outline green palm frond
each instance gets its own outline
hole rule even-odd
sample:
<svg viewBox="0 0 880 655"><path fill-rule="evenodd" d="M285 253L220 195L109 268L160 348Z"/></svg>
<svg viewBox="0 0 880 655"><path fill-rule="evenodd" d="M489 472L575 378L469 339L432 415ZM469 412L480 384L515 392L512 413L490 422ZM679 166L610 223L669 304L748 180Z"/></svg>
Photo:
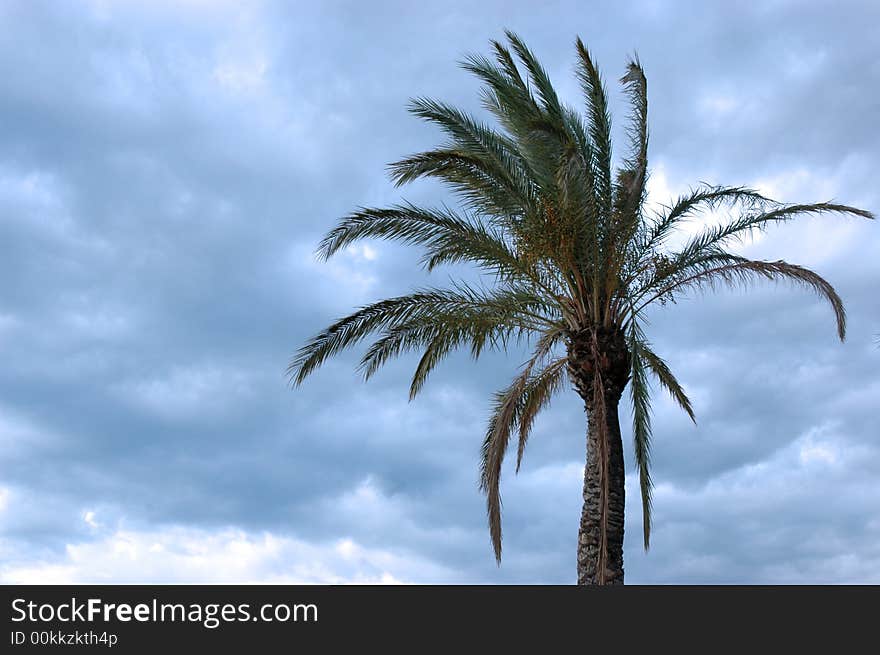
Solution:
<svg viewBox="0 0 880 655"><path fill-rule="evenodd" d="M404 184L421 177L436 177L445 181L465 202L469 207L485 216L509 218L521 216L533 211L534 200L527 180L516 171L503 168L493 161L468 151L449 148L420 153L394 163L389 169L396 184Z"/></svg>
<svg viewBox="0 0 880 655"><path fill-rule="evenodd" d="M630 100L631 108L627 130L627 134L630 140L630 151L624 166L630 170L645 169L647 164L647 154L649 138L647 80L643 68L636 54L628 63L626 74L619 79Z"/></svg>
<svg viewBox="0 0 880 655"><path fill-rule="evenodd" d="M809 288L828 301L832 308L836 319L838 335L841 341L845 340L846 324L846 315L842 300L830 283L816 273L807 268L780 261L742 260L708 269L674 281L659 289L647 300L642 303L641 308L667 294L679 292L685 289L704 286L714 287L720 281L727 285L744 284L762 277L771 280L786 280Z"/></svg>
<svg viewBox="0 0 880 655"><path fill-rule="evenodd" d="M439 362L463 340L456 332L449 333L444 331L434 337L427 345L414 373L410 386L409 397L411 401L418 395L427 380L428 375Z"/></svg>
<svg viewBox="0 0 880 655"><path fill-rule="evenodd" d="M528 87L520 72L516 63L509 49L497 40L492 40L491 45L495 53L500 69L508 78L509 82L523 91L528 93Z"/></svg>
<svg viewBox="0 0 880 655"><path fill-rule="evenodd" d="M502 232L475 219L468 218L448 209L439 210L420 208L410 204L404 204L385 209L363 208L343 219L322 241L318 250L319 257L326 259L355 242L367 238L381 238L425 247L426 255L421 262L429 270L443 263L471 262L499 276L537 280L541 275L522 259Z"/></svg>
<svg viewBox="0 0 880 655"><path fill-rule="evenodd" d="M545 70L531 51L516 34L508 30L505 33L518 57L528 72L545 112L555 121L562 121L562 108L554 88Z"/></svg>
<svg viewBox="0 0 880 655"><path fill-rule="evenodd" d="M671 291L686 286L685 281L699 280L705 282L709 278L728 282L743 281L749 273L757 270L747 259L724 250L723 246L730 240L740 240L751 231L763 229L772 223L788 221L802 215L830 213L843 213L873 219L873 214L868 211L833 203L822 203L778 206L770 211L766 209L768 203L773 203L755 192L747 191L744 196L733 189L726 193L720 198L751 201L762 210L748 213L728 223L710 227L688 240L678 252L666 256L654 254L653 258L643 258L642 271L648 270L645 280L631 295L631 301L641 308L659 298L666 298ZM816 275L800 280L817 289L834 304L831 285ZM777 272L775 278L785 274ZM708 201L698 199L694 203ZM840 316L836 308L835 313Z"/></svg>
<svg viewBox="0 0 880 655"><path fill-rule="evenodd" d="M428 348L437 355L441 350L445 353L457 347L469 344L476 359L485 347L503 349L513 337L521 338L533 328L533 324L518 317L504 315L495 310L481 311L464 310L443 315L439 312L428 316L422 316L389 328L368 348L359 365L366 379L370 378L389 360L406 352ZM419 378L423 378L437 362L429 358L421 362ZM413 385L420 388L421 383Z"/></svg>
<svg viewBox="0 0 880 655"><path fill-rule="evenodd" d="M650 469L650 456L652 431L650 416L650 390L646 373L650 370L659 382L695 424L696 420L691 402L664 360L654 353L647 341L640 325L634 321L628 338L631 355L631 380L630 393L633 406L633 428L634 448L639 475L643 517L643 543L645 550L649 549L652 520L652 491L653 485Z"/></svg>
<svg viewBox="0 0 880 655"><path fill-rule="evenodd" d="M511 205L520 213L533 209L535 191L526 161L509 138L457 109L430 99L420 98L411 101L410 110L414 115L441 126L451 139L451 147L431 151L399 161L389 166L393 181L399 186L426 175L433 175L445 180L468 199L471 204L490 212L503 211ZM481 197L478 190L483 190L487 197Z"/></svg>
<svg viewBox="0 0 880 655"><path fill-rule="evenodd" d="M487 513L490 536L497 563L500 563L502 538L500 485L501 467L508 446L511 433L517 421L521 398L527 377L520 374L508 388L501 392L496 393L493 402L493 410L481 451L481 463L480 488L487 497Z"/></svg>
<svg viewBox="0 0 880 655"><path fill-rule="evenodd" d="M531 53L514 35L510 34L515 52L529 74L529 78L538 94L537 98L520 75L509 51L500 44L496 44L497 66L481 55L469 55L462 64L463 68L474 74L486 84L481 92L483 104L498 120L516 146L524 161L539 195L546 198L553 198L554 163L565 146L573 138L566 128L563 108L553 90L546 73Z"/></svg>
<svg viewBox="0 0 880 655"><path fill-rule="evenodd" d="M729 187L701 184L686 194L682 195L671 205L666 207L666 211L651 224L646 226L645 233L640 244L640 254L650 252L661 243L680 222L697 211L706 210L713 210L725 205L731 207L739 203L749 210L776 203L754 190L746 187Z"/></svg>
<svg viewBox="0 0 880 655"><path fill-rule="evenodd" d="M612 177L611 166L612 153L611 140L611 119L608 109L607 93L599 71L585 45L578 37L576 41L577 59L576 75L581 85L586 105L590 139L594 149L595 161L596 195L603 203L603 211L606 215L610 213L612 193L611 181Z"/></svg>
<svg viewBox="0 0 880 655"><path fill-rule="evenodd" d="M761 211L754 213L747 213L725 225L711 227L689 240L674 258L676 262L686 262L694 256L713 248L717 248L732 240L741 240L751 232L763 229L771 224L789 221L801 216L828 213L843 213L873 219L873 214L868 211L844 205L826 202L810 204L784 205L768 211Z"/></svg>
<svg viewBox="0 0 880 655"><path fill-rule="evenodd" d="M288 367L288 374L297 386L329 357L348 347L355 345L373 332L390 329L420 321L442 325L451 317L462 316L481 317L494 316L497 320L525 330L533 330L555 325L553 321L538 313L549 309L546 301L524 287L509 287L489 292L481 292L461 283L453 289L431 289L371 304L336 322L313 338L300 349ZM392 354L400 353L403 348L398 348Z"/></svg>

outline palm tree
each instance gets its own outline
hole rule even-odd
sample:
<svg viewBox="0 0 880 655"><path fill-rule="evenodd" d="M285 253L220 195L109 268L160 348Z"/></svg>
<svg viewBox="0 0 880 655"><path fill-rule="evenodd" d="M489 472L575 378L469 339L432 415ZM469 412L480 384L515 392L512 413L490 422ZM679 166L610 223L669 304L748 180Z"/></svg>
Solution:
<svg viewBox="0 0 880 655"><path fill-rule="evenodd" d="M629 152L620 166L612 171L611 124L605 87L591 55L578 38L576 72L587 105L584 116L560 101L544 69L519 36L507 31L509 46L492 41L494 60L476 54L466 58L461 66L482 80L482 103L500 124L494 128L447 104L422 97L411 101L411 113L440 127L449 139L444 145L389 165L396 186L427 176L443 180L461 197L461 210L426 208L404 203L388 208L362 208L345 217L322 241L317 254L325 259L359 239L382 238L423 247L425 269L453 262L471 262L485 275L481 284L454 283L449 288L430 288L365 306L319 333L297 352L287 371L297 386L329 357L376 334L360 363L366 379L391 358L411 350L422 353L409 389L411 399L421 390L431 370L452 350L467 346L475 359L487 349L504 349L513 339L526 338L535 350L509 386L497 393L482 449L481 488L486 495L490 536L499 565L502 541L499 485L504 457L513 434L517 437L516 467L518 471L535 418L568 379L585 404L587 416L587 453L577 554L578 584L623 584L624 464L618 407L627 383L632 404L635 458L640 482L644 547L648 549L651 527L650 419L649 373L693 420L692 404L663 359L654 352L643 329L646 310L700 287L748 282L757 279L783 279L814 290L831 303L841 340L845 334L845 311L832 285L811 270L781 261L754 261L727 250L728 245L755 230L803 215L836 212L872 218L870 212L839 204L779 204L748 188L700 185L657 213L646 206L648 129L646 77L637 58L629 62L621 81L632 107L628 123ZM728 224L709 227L674 250L667 246L670 235L696 212L724 206L734 214Z"/></svg>

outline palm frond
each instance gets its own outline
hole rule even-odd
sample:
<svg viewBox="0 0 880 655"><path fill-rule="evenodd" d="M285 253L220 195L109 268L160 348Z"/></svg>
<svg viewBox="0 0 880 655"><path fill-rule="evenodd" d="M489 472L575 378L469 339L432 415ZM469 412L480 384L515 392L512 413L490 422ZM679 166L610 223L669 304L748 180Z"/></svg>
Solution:
<svg viewBox="0 0 880 655"><path fill-rule="evenodd" d="M624 223L621 227L622 238L617 241L622 244L627 244L637 226L638 211L644 200L646 192L647 168L647 157L649 134L647 119L648 115L647 80L637 56L628 63L627 72L620 80L630 100L631 110L626 131L630 142L630 151L619 174L616 191L619 219Z"/></svg>
<svg viewBox="0 0 880 655"><path fill-rule="evenodd" d="M409 394L409 399L413 400L423 388L429 374L433 369L460 341L459 335L455 334L449 336L445 333L441 333L434 337L428 344L416 368L411 382Z"/></svg>
<svg viewBox="0 0 880 655"><path fill-rule="evenodd" d="M523 371L508 388L495 394L492 414L481 450L480 488L487 496L487 512L490 536L497 561L500 565L502 544L500 481L502 463L509 443L510 435L517 422L522 400L522 394L528 379L530 371Z"/></svg>
<svg viewBox="0 0 880 655"><path fill-rule="evenodd" d="M368 348L359 365L366 380L370 378L389 360L404 353L425 348L425 354L419 364L411 389L411 399L415 397L426 376L443 355L460 346L470 344L472 353L476 359L487 344L492 348L504 349L512 338L522 338L539 325L530 319L490 308L488 311L455 311L444 315L439 312L432 316L421 316L407 322L389 328Z"/></svg>
<svg viewBox="0 0 880 655"><path fill-rule="evenodd" d="M527 442L531 432L536 417L543 409L547 407L553 395L559 390L565 371L566 358L560 358L544 367L539 375L534 377L525 392L523 405L519 422L519 437L516 466L516 471L519 471ZM565 330L560 326L544 332L539 340L533 355L533 360L539 357L548 357L553 348L564 336Z"/></svg>
<svg viewBox="0 0 880 655"><path fill-rule="evenodd" d="M457 153L495 183L507 189L516 201L528 208L534 201L534 191L527 162L518 150L516 144L507 137L463 112L444 103L425 98L411 100L409 109L415 115L438 125L451 137L452 147L445 149ZM437 170L427 166L428 152L422 155L395 163L389 167L395 184L399 186L426 174L440 174ZM450 181L457 186L462 185L459 180Z"/></svg>
<svg viewBox="0 0 880 655"><path fill-rule="evenodd" d="M631 170L644 169L647 164L647 153L649 137L648 122L648 110L647 79L637 54L627 63L627 72L620 80L631 102L631 110L627 131L630 141L630 150L625 167Z"/></svg>
<svg viewBox="0 0 880 655"><path fill-rule="evenodd" d="M522 173L514 168L474 153L449 148L423 152L395 162L389 168L393 179L398 186L422 177L436 177L447 183L464 201L468 206L486 216L502 220L508 219L512 216L521 216L533 211L534 200L528 181Z"/></svg>
<svg viewBox="0 0 880 655"><path fill-rule="evenodd" d="M539 413L548 407L553 396L561 389L566 376L566 369L567 359L559 358L545 368L539 375L535 376L523 393L524 399L520 417L518 422L519 428L519 435L516 465L516 472L520 469L524 452L536 418Z"/></svg>
<svg viewBox="0 0 880 655"><path fill-rule="evenodd" d="M387 208L362 208L341 220L339 224L325 236L318 248L318 256L325 260L356 241L368 238L377 238L424 246L427 252L423 263L429 271L440 264L470 261L503 278L520 277L536 280L538 275L519 257L501 231L447 209L440 210L421 208L408 203Z"/></svg>
<svg viewBox="0 0 880 655"><path fill-rule="evenodd" d="M722 247L731 240L741 239L752 231L764 229L770 224L788 221L803 215L831 213L842 213L873 219L874 215L869 211L834 203L823 203L788 205L781 206L751 190L734 187L716 189L708 188L681 199L665 218L655 225L641 249L641 259L627 283L639 274L649 270L645 281L630 299L633 304L641 302L641 308L654 300L663 297L682 280L688 280L718 268L723 271L742 271L746 270L728 267L749 262L746 258L726 252ZM659 256L647 245L659 242L674 222L682 218L699 204L711 204L724 201L736 203L743 200L759 210L748 212L729 223L710 227L688 240L679 251L669 256ZM648 302L641 301L644 296L653 294ZM767 204L777 204L774 209L766 210ZM659 260L663 266L652 265Z"/></svg>
<svg viewBox="0 0 880 655"><path fill-rule="evenodd" d="M504 320L519 322L524 328L533 329L537 327L553 325L553 321L540 314L548 307L542 299L524 287L503 288L490 292L482 292L460 282L454 289L430 289L399 297L373 303L338 321L314 337L298 351L288 367L288 375L297 386L329 357L359 342L373 332L393 328L417 321L441 324L450 317L470 312L470 316L494 314L500 322Z"/></svg>
<svg viewBox="0 0 880 655"><path fill-rule="evenodd" d="M549 330L540 339L532 356L509 386L504 390L495 394L492 413L481 451L480 488L486 495L489 530L497 562L501 560L501 508L500 485L501 468L511 435L524 416L524 412L531 399L532 405L526 436L536 413L546 404L558 384L559 377L564 370L566 359L562 358L547 362L553 346L561 334L558 330Z"/></svg>
<svg viewBox="0 0 880 655"><path fill-rule="evenodd" d="M469 55L461 65L482 80L485 85L481 92L483 105L494 115L516 145L516 150L521 157L525 168L541 195L552 194L553 164L567 136L561 121L550 116L519 78L511 76L505 63L500 69L483 56Z"/></svg>
<svg viewBox="0 0 880 655"><path fill-rule="evenodd" d="M761 211L754 213L747 213L725 225L710 227L688 241L676 257L677 260L687 260L695 254L710 248L721 246L733 239L741 239L752 231L766 228L770 224L785 222L806 215L833 213L842 213L873 219L874 215L869 211L830 202L786 205L767 211Z"/></svg>
<svg viewBox="0 0 880 655"><path fill-rule="evenodd" d="M838 335L841 341L845 340L846 324L846 315L843 302L831 284L819 275L807 268L787 263L781 260L772 262L755 260L744 260L708 269L675 281L660 289L650 298L642 303L641 308L667 293L678 292L687 288L706 286L714 286L719 280L729 285L749 282L758 277L769 279L784 279L809 288L828 301L834 311Z"/></svg>
<svg viewBox="0 0 880 655"><path fill-rule="evenodd" d="M641 252L648 252L661 244L663 240L680 221L700 210L713 210L721 206L732 206L739 204L749 210L776 203L755 190L745 187L730 187L702 184L682 195L658 217L646 232L641 244Z"/></svg>
<svg viewBox="0 0 880 655"><path fill-rule="evenodd" d="M611 183L611 120L608 108L607 94L600 74L588 50L579 37L576 41L576 48L578 57L576 74L580 82L586 103L589 131L595 155L595 175L597 187L596 192L598 197L604 200L603 212L606 216L610 213L612 192Z"/></svg>
<svg viewBox="0 0 880 655"><path fill-rule="evenodd" d="M562 108L554 88L545 70L531 51L516 34L509 30L505 33L514 50L525 67L541 101L544 110L553 121L562 121Z"/></svg>
<svg viewBox="0 0 880 655"><path fill-rule="evenodd" d="M670 395L685 412L695 425L696 420L691 401L687 396L682 387L669 368L665 361L654 352L646 341L642 341L639 345L639 355L654 374L661 385L668 391Z"/></svg>
<svg viewBox="0 0 880 655"><path fill-rule="evenodd" d="M492 40L491 44L496 56L496 60L500 67L511 83L523 91L527 92L528 88L508 48L496 40Z"/></svg>

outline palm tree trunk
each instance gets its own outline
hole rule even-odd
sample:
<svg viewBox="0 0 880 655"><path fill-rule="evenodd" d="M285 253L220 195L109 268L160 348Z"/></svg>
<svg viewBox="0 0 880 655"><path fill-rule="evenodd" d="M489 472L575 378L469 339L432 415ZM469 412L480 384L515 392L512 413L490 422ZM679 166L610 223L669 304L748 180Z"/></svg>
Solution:
<svg viewBox="0 0 880 655"><path fill-rule="evenodd" d="M578 585L624 584L623 551L625 492L623 450L618 417L619 394L606 394L605 407L606 429L602 430L600 412L588 402L587 464L585 468L583 492L583 506L578 538L577 557ZM607 488L603 474L603 467L607 473ZM605 535L605 544L603 548L603 531Z"/></svg>
<svg viewBox="0 0 880 655"><path fill-rule="evenodd" d="M623 333L599 328L570 335L568 368L569 375L584 402L588 417L587 462L584 475L583 506L578 538L577 557L578 585L624 584L623 553L625 493L623 450L618 415L618 405L629 377L630 356Z"/></svg>

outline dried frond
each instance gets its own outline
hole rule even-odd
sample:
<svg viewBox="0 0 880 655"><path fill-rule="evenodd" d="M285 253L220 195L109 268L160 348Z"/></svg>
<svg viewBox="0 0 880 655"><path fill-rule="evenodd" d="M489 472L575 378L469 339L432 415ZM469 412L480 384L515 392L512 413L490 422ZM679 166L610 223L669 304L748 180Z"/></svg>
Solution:
<svg viewBox="0 0 880 655"><path fill-rule="evenodd" d="M652 479L650 471L651 458L650 454L652 433L650 411L650 390L647 379L646 364L643 353L644 334L637 322L633 320L628 338L631 355L631 369L630 392L633 409L633 441L636 463L639 473L640 490L643 518L643 545L645 550L649 550L652 519Z"/></svg>

